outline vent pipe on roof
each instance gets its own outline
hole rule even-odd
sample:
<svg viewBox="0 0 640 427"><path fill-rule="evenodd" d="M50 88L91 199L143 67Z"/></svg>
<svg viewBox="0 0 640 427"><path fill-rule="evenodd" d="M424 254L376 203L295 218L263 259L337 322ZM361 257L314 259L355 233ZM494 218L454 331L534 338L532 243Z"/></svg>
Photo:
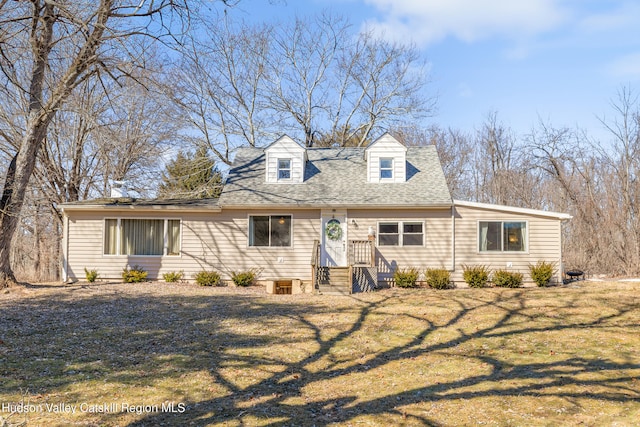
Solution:
<svg viewBox="0 0 640 427"><path fill-rule="evenodd" d="M112 181L111 190L111 198L124 198L128 197L126 182L124 181Z"/></svg>

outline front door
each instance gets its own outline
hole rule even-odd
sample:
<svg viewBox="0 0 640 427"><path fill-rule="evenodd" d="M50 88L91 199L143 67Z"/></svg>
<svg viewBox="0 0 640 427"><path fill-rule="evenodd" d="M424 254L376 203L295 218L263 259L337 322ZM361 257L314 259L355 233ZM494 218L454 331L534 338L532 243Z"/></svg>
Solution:
<svg viewBox="0 0 640 427"><path fill-rule="evenodd" d="M346 212L323 212L321 216L321 243L322 247L321 254L321 265L332 267L347 267L347 235Z"/></svg>

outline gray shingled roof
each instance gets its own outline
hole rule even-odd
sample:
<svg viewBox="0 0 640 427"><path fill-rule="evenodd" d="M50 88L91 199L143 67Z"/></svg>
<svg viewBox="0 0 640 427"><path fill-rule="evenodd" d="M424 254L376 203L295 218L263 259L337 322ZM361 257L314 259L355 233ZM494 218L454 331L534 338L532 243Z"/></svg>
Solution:
<svg viewBox="0 0 640 427"><path fill-rule="evenodd" d="M407 181L403 183L369 183L366 179L367 164L364 155L364 148L315 148L307 149L308 161L306 165L304 184L295 184L267 183L265 179L265 153L263 149L251 148L240 149L237 153L219 201L221 207L244 206L357 207L413 207L452 206L452 200L434 145L424 147L409 147L406 154L407 164Z"/></svg>
<svg viewBox="0 0 640 427"><path fill-rule="evenodd" d="M150 207L167 207L192 209L215 208L219 207L217 198L195 199L153 199L131 198L107 198L93 199L81 201L64 203L61 206L65 208L101 206L102 207L110 207L114 208L121 207L139 207L143 208Z"/></svg>

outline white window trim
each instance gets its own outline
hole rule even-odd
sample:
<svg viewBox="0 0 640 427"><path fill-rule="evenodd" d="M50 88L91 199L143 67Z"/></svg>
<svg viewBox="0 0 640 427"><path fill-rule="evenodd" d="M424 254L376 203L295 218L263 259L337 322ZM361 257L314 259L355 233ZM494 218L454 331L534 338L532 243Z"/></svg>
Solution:
<svg viewBox="0 0 640 427"><path fill-rule="evenodd" d="M128 217L105 217L102 221L103 226L102 235L102 247L101 251L103 257L131 257L154 258L162 257L181 258L183 253L183 221L181 218L169 217L165 218L149 217ZM129 255L120 253L122 245L120 232L122 219L156 220L163 220L163 255ZM177 220L180 224L180 241L179 239L180 253L177 255L168 255L168 221ZM105 254L106 232L106 220L117 220L116 230L117 228L116 239L116 254Z"/></svg>
<svg viewBox="0 0 640 427"><path fill-rule="evenodd" d="M288 158L282 157L284 158L277 158L276 161L276 181L281 181L279 182L288 181L292 181L293 177L293 162L292 158ZM280 168L280 161L288 161L289 163L289 167L287 168ZM288 171L289 173L289 178L281 178L280 175L280 171Z"/></svg>
<svg viewBox="0 0 640 427"><path fill-rule="evenodd" d="M507 254L511 255L513 254L528 255L529 253L530 237L529 220L511 219L478 219L476 227L476 243L477 253L482 255L493 254ZM526 228L525 235L525 247L523 251L505 251L504 249L492 251L487 250L485 251L481 250L480 241L480 222L498 222L502 224L506 222L524 223ZM501 248L503 245L503 240L504 224L501 227Z"/></svg>
<svg viewBox="0 0 640 427"><path fill-rule="evenodd" d="M250 249L271 250L292 250L294 247L294 215L290 213L252 213L247 215L247 221L246 225L247 231L246 248ZM271 235L269 235L269 246L260 246L250 245L251 235L251 217L261 217L259 216L274 217L291 217L290 232L290 246L271 246Z"/></svg>
<svg viewBox="0 0 640 427"><path fill-rule="evenodd" d="M402 220L387 220L377 221L376 228L376 245L379 247L395 247L418 248L426 246L426 221L422 220L417 220L406 219ZM422 245L404 245L403 237L404 233L403 231L404 229L403 227L405 223L418 223L422 225ZM394 224L394 223L398 225L398 245L380 245L380 225L383 224ZM408 233L414 235L418 233Z"/></svg>
<svg viewBox="0 0 640 427"><path fill-rule="evenodd" d="M382 181L393 181L395 178L395 161L393 157L379 157L378 163L379 171L379 180ZM382 168L382 161L387 160L391 161L391 167L389 168ZM384 170L386 171L390 169L391 175L390 177L382 177L382 172Z"/></svg>

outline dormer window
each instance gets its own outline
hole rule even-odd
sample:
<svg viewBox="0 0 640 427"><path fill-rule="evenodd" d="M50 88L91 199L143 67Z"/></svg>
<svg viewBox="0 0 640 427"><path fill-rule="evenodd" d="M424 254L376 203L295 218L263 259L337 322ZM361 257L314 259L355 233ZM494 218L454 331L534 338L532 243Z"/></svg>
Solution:
<svg viewBox="0 0 640 427"><path fill-rule="evenodd" d="M365 156L367 163L367 182L374 183L402 183L407 181L407 163L406 159L407 147L399 142L386 132L385 134L367 146L365 150Z"/></svg>
<svg viewBox="0 0 640 427"><path fill-rule="evenodd" d="M277 166L278 167L277 172L278 180L287 180L291 179L291 159L278 159Z"/></svg>
<svg viewBox="0 0 640 427"><path fill-rule="evenodd" d="M393 179L393 158L380 158L380 179Z"/></svg>

